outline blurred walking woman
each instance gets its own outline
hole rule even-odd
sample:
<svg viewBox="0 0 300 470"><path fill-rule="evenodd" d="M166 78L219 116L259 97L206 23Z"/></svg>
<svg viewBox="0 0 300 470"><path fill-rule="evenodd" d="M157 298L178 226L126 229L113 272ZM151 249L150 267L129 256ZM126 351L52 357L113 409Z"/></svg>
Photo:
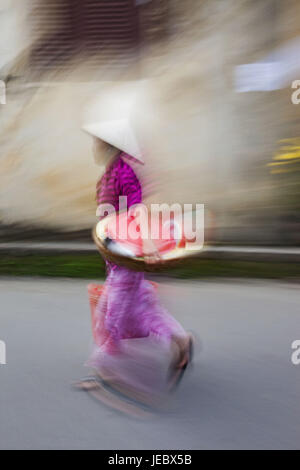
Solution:
<svg viewBox="0 0 300 470"><path fill-rule="evenodd" d="M154 388L156 381L153 363L159 364L159 358L154 358L159 346L172 352L172 366L174 374L171 374L170 384L186 366L190 359L191 338L177 321L160 305L155 287L146 279L144 274L106 260L107 277L102 294L96 308L96 332L98 340L86 365L93 368L96 374L80 381L81 389L89 390L97 388L100 380L118 384L123 390L143 388L144 395ZM128 126L125 120L119 120L117 126L106 122L96 121L83 128L93 137L93 150L95 163L106 168L97 185L96 191L97 205L110 204L119 212L119 196L127 196L127 209L136 204L142 203L142 189L133 167L142 163L142 156L135 143L128 134ZM143 243L143 257L148 264L162 261L152 240L145 239ZM142 375L137 379L139 368ZM148 342L143 343L146 338Z"/></svg>

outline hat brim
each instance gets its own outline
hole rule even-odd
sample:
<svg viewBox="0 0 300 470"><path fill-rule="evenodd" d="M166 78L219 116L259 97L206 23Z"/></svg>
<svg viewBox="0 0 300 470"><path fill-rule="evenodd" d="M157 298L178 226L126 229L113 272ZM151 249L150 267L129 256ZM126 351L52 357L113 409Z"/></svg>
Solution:
<svg viewBox="0 0 300 470"><path fill-rule="evenodd" d="M137 140L128 120L126 119L119 120L114 120L95 123L85 124L82 128L82 130L95 137L96 137L128 154L138 160L144 163L142 152L138 144Z"/></svg>

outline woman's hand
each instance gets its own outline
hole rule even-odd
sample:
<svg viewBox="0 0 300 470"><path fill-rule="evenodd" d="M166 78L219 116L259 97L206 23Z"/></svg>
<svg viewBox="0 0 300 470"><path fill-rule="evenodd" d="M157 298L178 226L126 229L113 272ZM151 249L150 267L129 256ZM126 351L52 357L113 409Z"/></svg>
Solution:
<svg viewBox="0 0 300 470"><path fill-rule="evenodd" d="M163 262L162 258L155 245L152 240L143 240L143 253L144 259L147 264L153 264Z"/></svg>

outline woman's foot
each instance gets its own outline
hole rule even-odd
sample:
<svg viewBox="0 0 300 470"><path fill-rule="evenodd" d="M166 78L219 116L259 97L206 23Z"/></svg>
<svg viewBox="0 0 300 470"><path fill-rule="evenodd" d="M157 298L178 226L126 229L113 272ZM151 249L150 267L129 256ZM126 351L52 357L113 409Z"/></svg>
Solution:
<svg viewBox="0 0 300 470"><path fill-rule="evenodd" d="M185 337L180 337L178 336L173 338L174 341L178 349L179 355L176 367L179 369L185 368L192 359L192 351L194 340L192 335L190 334L189 334Z"/></svg>
<svg viewBox="0 0 300 470"><path fill-rule="evenodd" d="M106 382L102 380L101 376L89 376L76 383L72 386L79 390L85 391L91 396L98 401L104 404L109 407L121 412L135 417L142 418L146 418L151 416L150 410L149 412L139 407L138 404L130 403L122 398L115 395L110 389L108 383L108 389L106 386Z"/></svg>
<svg viewBox="0 0 300 470"><path fill-rule="evenodd" d="M95 389L98 387L98 382L97 377L93 376L88 376L73 384L73 388L78 389L76 390L89 391Z"/></svg>
<svg viewBox="0 0 300 470"><path fill-rule="evenodd" d="M169 385L169 389L172 390L178 385L182 378L187 367L192 361L193 355L193 350L194 340L193 335L189 334L185 337L173 337L173 344L175 347L175 358L171 366L170 371Z"/></svg>

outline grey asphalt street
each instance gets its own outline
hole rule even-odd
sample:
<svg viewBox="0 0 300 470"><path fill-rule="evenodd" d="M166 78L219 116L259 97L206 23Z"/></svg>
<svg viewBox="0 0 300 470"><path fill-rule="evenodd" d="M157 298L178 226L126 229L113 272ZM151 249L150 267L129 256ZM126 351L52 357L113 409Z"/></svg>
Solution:
<svg viewBox="0 0 300 470"><path fill-rule="evenodd" d="M86 373L83 363L88 355L91 337L88 299L86 289L87 281L73 280L23 279L0 279L0 339L6 343L7 365L0 365L0 449L271 449L300 449L300 365L293 365L291 343L300 337L300 305L299 286L272 282L206 281L162 281L159 289L162 301L187 328L195 332L201 343L196 354L194 367L169 402L165 410L144 420L123 415L96 402L84 393L72 391L70 383Z"/></svg>

